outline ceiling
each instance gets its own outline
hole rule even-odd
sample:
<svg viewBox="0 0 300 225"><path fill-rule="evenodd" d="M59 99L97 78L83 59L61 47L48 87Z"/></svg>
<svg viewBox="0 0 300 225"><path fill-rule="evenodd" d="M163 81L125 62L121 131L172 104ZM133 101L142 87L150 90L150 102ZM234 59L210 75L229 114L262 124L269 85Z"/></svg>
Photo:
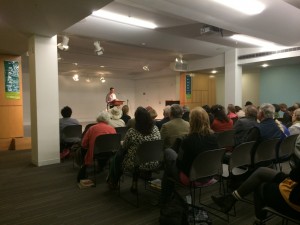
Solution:
<svg viewBox="0 0 300 225"><path fill-rule="evenodd" d="M98 76L133 79L171 75L175 72L171 66L175 58L182 54L184 61L189 61L219 55L232 48L254 47L230 40L229 36L236 33L244 34L268 40L286 46L295 46L300 44L300 33L299 24L300 18L299 1L295 0L259 0L266 5L266 9L260 14L255 16L247 16L218 4L213 0L191 0L187 1L177 0L118 0L114 1L108 0L54 0L50 1L44 0L29 0L25 1L11 0L0 0L0 29L1 35L0 54L11 54L22 55L24 68L28 65L26 55L28 43L28 38L34 34L51 37L57 34L58 43L62 41L62 36L66 35L70 38L68 51L57 50L62 59L58 63L59 75L66 76L73 76L76 72L81 76ZM151 21L159 26L154 30L127 25L99 18L94 16L90 16L91 12L100 8L117 13ZM94 50L93 41L100 41L105 53L99 57ZM207 25L220 28L222 32L211 31L201 35L201 28ZM149 67L150 71L142 70L145 65ZM294 62L299 64L299 59Z"/></svg>

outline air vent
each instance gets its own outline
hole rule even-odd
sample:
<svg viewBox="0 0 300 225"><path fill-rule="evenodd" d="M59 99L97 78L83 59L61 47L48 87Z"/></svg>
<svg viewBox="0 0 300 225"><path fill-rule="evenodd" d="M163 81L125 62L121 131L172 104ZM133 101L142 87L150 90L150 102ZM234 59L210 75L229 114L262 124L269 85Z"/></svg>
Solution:
<svg viewBox="0 0 300 225"><path fill-rule="evenodd" d="M299 51L300 49L300 47L295 47L291 48L285 49L274 51L263 52L250 54L246 55L242 55L238 57L238 60L241 60L260 57L276 54L281 53L283 53L295 51Z"/></svg>
<svg viewBox="0 0 300 225"><path fill-rule="evenodd" d="M176 62L174 65L174 70L177 71L188 71L188 63L185 61L181 62Z"/></svg>

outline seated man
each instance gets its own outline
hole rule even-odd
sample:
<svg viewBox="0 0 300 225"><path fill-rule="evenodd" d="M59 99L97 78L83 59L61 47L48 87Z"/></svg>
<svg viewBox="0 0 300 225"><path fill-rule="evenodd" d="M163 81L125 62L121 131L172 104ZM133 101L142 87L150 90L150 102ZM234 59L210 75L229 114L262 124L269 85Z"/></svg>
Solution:
<svg viewBox="0 0 300 225"><path fill-rule="evenodd" d="M61 114L63 118L60 118L59 121L59 125L60 131L59 129L60 135L60 151L64 151L63 150L66 146L64 145L64 141L62 137L62 132L65 127L72 125L80 125L79 121L77 119L71 118L72 113L72 109L68 106L66 106L61 109ZM67 154L66 152L65 154Z"/></svg>
<svg viewBox="0 0 300 225"><path fill-rule="evenodd" d="M182 107L181 106L177 104L173 104L170 109L170 121L162 125L162 127L160 131L162 140L164 140L164 149L171 147L172 147L176 139L176 138L181 137L184 135L188 134L190 127L189 122L186 121L182 119L183 111Z"/></svg>
<svg viewBox="0 0 300 225"><path fill-rule="evenodd" d="M235 145L238 145L244 142L250 129L258 125L257 120L257 110L255 106L251 105L245 107L245 117L239 118L234 125L235 135Z"/></svg>
<svg viewBox="0 0 300 225"><path fill-rule="evenodd" d="M96 138L101 135L110 134L114 134L117 132L116 131L112 126L108 125L110 118L110 116L108 112L104 111L98 115L97 120L97 124L94 125L89 128L84 136L82 140L82 144L84 159L84 164L81 168L77 177L77 181L79 182L80 180L85 178L86 174L86 166L92 165L93 163L94 146ZM104 161L100 162L99 161L100 171L105 166L106 162L109 158L111 156L108 156Z"/></svg>
<svg viewBox="0 0 300 225"><path fill-rule="evenodd" d="M167 105L163 110L163 114L164 118L161 120L156 122L156 125L158 128L160 130L163 124L170 121L170 110L171 106Z"/></svg>

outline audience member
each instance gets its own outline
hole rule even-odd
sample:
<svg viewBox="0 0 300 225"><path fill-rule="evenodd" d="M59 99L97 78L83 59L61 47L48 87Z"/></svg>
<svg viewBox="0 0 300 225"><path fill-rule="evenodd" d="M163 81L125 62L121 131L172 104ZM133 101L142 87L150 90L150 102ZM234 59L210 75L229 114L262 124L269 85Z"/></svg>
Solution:
<svg viewBox="0 0 300 225"><path fill-rule="evenodd" d="M217 139L213 132L210 128L209 122L209 118L207 113L204 109L200 107L196 107L191 111L190 116L190 127L189 134L183 139L181 147L178 155L173 149L169 148L165 150L165 164L166 166L162 181L161 203L163 204L167 203L171 196L173 192L174 188L174 183L168 179L170 177L185 184L189 184L189 175L192 164L197 155L203 152L214 149L218 148ZM211 178L200 181L203 182L209 182Z"/></svg>
<svg viewBox="0 0 300 225"><path fill-rule="evenodd" d="M161 120L156 122L156 125L158 128L160 130L163 124L170 121L170 110L171 106L169 105L167 105L163 110L163 114L164 118Z"/></svg>
<svg viewBox="0 0 300 225"><path fill-rule="evenodd" d="M280 105L279 103L280 111L283 112L282 121L283 124L288 127L291 126L292 122L292 117L289 112L288 109L287 105L285 103L281 103Z"/></svg>
<svg viewBox="0 0 300 225"><path fill-rule="evenodd" d="M114 107L108 110L109 114L110 114L110 118L109 125L111 125L111 126L116 128L117 127L125 127L125 122L121 119L122 115L122 111L119 107L115 106Z"/></svg>
<svg viewBox="0 0 300 225"><path fill-rule="evenodd" d="M151 106L147 106L146 109L150 114L150 115L153 120L155 120L155 119L158 115L155 109L154 110Z"/></svg>
<svg viewBox="0 0 300 225"><path fill-rule="evenodd" d="M288 129L290 133L290 135L296 134L300 134L300 108L299 108L295 110L292 117L292 123L293 121L292 127L291 125Z"/></svg>
<svg viewBox="0 0 300 225"><path fill-rule="evenodd" d="M274 120L275 108L272 104L267 103L263 103L259 108L258 113L258 119L260 122L258 126L260 133L260 141L263 141L269 139L280 138L281 140L287 136L289 136L289 132L285 126L278 121Z"/></svg>
<svg viewBox="0 0 300 225"><path fill-rule="evenodd" d="M97 120L97 124L94 125L89 128L84 136L82 140L82 149L84 157L84 164L81 168L78 174L77 179L78 182L86 177L86 167L92 165L93 163L94 144L97 137L101 135L110 134L114 134L117 132L116 131L112 126L108 125L108 124L110 120L110 116L108 112L104 111L98 115ZM112 155L108 154L107 155L103 155L104 157L103 161L99 161L98 163L100 168L100 170L102 170L110 156Z"/></svg>
<svg viewBox="0 0 300 225"><path fill-rule="evenodd" d="M212 113L211 112L211 108L207 105L202 106L202 108L208 113L210 124L212 124L214 119L214 117Z"/></svg>
<svg viewBox="0 0 300 225"><path fill-rule="evenodd" d="M127 132L125 136L122 149L116 153L112 160L108 180L111 189L114 189L118 187L118 182L121 175L124 170L133 172L133 177L131 191L136 193L137 187L137 177L138 175L136 169L136 152L139 146L142 142L155 140L159 140L161 137L158 128L154 124L154 122L149 113L146 109L142 107L138 107L135 113L135 122L136 120L135 128L130 128ZM157 168L159 166L159 162L153 162L142 165L141 168L149 169L153 168Z"/></svg>
<svg viewBox="0 0 300 225"><path fill-rule="evenodd" d="M211 108L212 114L214 115L214 119L212 124L211 125L212 130L213 130L216 132L220 132L233 129L233 121L226 115L224 107L220 105L213 105Z"/></svg>
<svg viewBox="0 0 300 225"><path fill-rule="evenodd" d="M164 139L164 148L168 148L172 146L177 138L181 137L189 132L189 128L190 128L189 122L186 121L182 119L183 110L181 106L177 104L172 104L170 110L170 121L162 125L162 127L160 131L162 139L163 141Z"/></svg>
<svg viewBox="0 0 300 225"><path fill-rule="evenodd" d="M271 104L273 105L275 109L274 118L276 119L280 117L279 115L280 107L278 104Z"/></svg>
<svg viewBox="0 0 300 225"><path fill-rule="evenodd" d="M72 113L72 109L68 106L66 106L61 109L61 114L63 118L60 118L59 120L59 124L60 144L60 148L61 156L60 154L61 159L65 158L66 157L70 154L70 150L67 148L70 146L66 146L62 136L62 132L65 127L72 125L80 125L79 121L77 119L71 118ZM80 140L75 139L74 142L79 141L80 143Z"/></svg>
<svg viewBox="0 0 300 225"><path fill-rule="evenodd" d="M254 192L254 199L255 215L257 219L254 224L259 224L263 225L267 215L266 211L262 211L263 207L268 206L285 215L297 219L300 217L300 184L299 186L300 178L300 145L299 143L293 154L290 161L291 171L288 175L270 168L262 167L258 168L241 186L230 194L220 197L212 196L213 201L225 212L229 212L236 202L237 200L241 200L250 193Z"/></svg>
<svg viewBox="0 0 300 225"><path fill-rule="evenodd" d="M248 101L245 103L245 107L249 105L253 105L254 104L250 101Z"/></svg>
<svg viewBox="0 0 300 225"><path fill-rule="evenodd" d="M190 108L186 105L184 105L183 108L183 112L182 119L188 122L189 122L189 120Z"/></svg>
<svg viewBox="0 0 300 225"><path fill-rule="evenodd" d="M227 109L228 112L227 115L230 119L237 119L238 117L236 113L235 106L232 104L228 104Z"/></svg>
<svg viewBox="0 0 300 225"><path fill-rule="evenodd" d="M124 122L126 126L127 122L132 118L128 115L129 109L128 105L124 105L122 108L122 116L121 118Z"/></svg>
<svg viewBox="0 0 300 225"><path fill-rule="evenodd" d="M235 145L241 144L241 143L245 142L248 133L251 128L257 126L257 111L256 107L252 105L249 105L245 107L245 117L239 118L235 124L234 123L235 137Z"/></svg>
<svg viewBox="0 0 300 225"><path fill-rule="evenodd" d="M300 108L300 103L297 102L293 104L294 108L296 109Z"/></svg>
<svg viewBox="0 0 300 225"><path fill-rule="evenodd" d="M245 113L240 106L235 106L235 110L238 117L239 118L245 117Z"/></svg>

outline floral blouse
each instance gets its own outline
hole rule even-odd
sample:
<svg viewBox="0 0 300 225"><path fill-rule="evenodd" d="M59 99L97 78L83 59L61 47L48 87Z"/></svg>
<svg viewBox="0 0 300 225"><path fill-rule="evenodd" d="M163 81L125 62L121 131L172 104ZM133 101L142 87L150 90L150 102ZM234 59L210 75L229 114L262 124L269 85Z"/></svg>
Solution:
<svg viewBox="0 0 300 225"><path fill-rule="evenodd" d="M133 170L134 167L136 163L136 152L139 146L142 142L156 140L160 140L161 138L160 133L157 127L158 126L154 126L152 130L151 134L145 136L133 128L130 128L127 132L124 139L123 145L123 149L128 151L127 152L123 161L123 169L126 170ZM147 163L143 165L140 166L140 168L145 169L153 169L158 167L160 162L156 161L155 162Z"/></svg>

